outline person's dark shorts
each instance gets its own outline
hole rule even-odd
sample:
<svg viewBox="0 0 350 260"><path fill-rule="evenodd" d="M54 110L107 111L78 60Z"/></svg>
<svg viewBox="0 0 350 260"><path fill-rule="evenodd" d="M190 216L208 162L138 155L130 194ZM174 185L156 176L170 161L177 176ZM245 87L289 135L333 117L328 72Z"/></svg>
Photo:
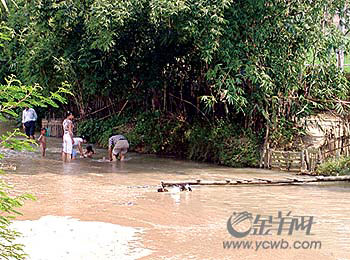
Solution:
<svg viewBox="0 0 350 260"><path fill-rule="evenodd" d="M30 136L34 136L35 128L35 121L29 121L25 123L24 123L26 135L29 137Z"/></svg>

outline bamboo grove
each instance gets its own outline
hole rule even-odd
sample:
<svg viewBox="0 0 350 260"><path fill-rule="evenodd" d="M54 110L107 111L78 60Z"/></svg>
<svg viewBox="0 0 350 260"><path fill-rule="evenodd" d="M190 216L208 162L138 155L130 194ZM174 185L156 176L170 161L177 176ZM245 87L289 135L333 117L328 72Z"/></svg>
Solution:
<svg viewBox="0 0 350 260"><path fill-rule="evenodd" d="M135 113L145 111L157 111L163 114L174 114L189 122L197 118L210 124L220 119L240 127L262 133L274 146L289 140L300 130L295 125L297 119L326 109L345 116L348 110L349 85L345 73L336 66L336 53L340 50L347 50L348 11L346 1L338 0L292 0L144 0L127 0L123 1L107 0L19 0L8 3L9 12L2 12L3 28L11 32L11 39L1 51L1 68L2 78L14 73L24 84L39 84L47 91L55 90L64 82L68 82L74 95L69 104L83 117L90 112L97 97L106 97L116 103L128 102L128 108ZM341 24L345 29L345 34L338 28Z"/></svg>

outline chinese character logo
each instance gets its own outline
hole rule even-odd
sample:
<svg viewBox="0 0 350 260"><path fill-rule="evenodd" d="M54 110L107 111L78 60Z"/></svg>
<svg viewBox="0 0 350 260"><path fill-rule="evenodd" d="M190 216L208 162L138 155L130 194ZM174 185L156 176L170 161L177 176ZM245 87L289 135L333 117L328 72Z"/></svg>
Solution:
<svg viewBox="0 0 350 260"><path fill-rule="evenodd" d="M227 230L233 237L238 238L242 238L248 235L260 236L273 235L292 235L296 232L303 232L307 235L312 235L311 232L312 224L314 224L314 216L306 216L292 215L292 212L290 210L287 214L283 214L280 210L276 216L257 214L254 218L251 213L245 211L243 212L235 213L235 212L231 215L227 222Z"/></svg>
<svg viewBox="0 0 350 260"><path fill-rule="evenodd" d="M230 234L234 237L238 238L242 238L248 235L250 232L252 228L252 222L253 218L251 213L249 213L246 211L238 213L234 212L230 217L227 222L227 229Z"/></svg>

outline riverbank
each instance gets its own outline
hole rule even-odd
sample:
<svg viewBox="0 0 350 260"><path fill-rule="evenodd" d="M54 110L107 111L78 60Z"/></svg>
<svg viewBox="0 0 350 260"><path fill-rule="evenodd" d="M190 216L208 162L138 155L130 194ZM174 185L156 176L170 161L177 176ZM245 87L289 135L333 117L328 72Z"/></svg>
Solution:
<svg viewBox="0 0 350 260"><path fill-rule="evenodd" d="M258 167L260 155L260 148L262 144L262 134L258 135L249 129L245 129L229 121L219 120L210 123L203 121L186 122L182 117L171 114L163 114L156 112L150 112L131 116L131 115L116 116L106 120L102 121L91 119L79 122L78 127L78 135L83 135L89 137L90 142L97 143L103 147L108 147L108 138L114 134L124 134L128 139L131 145L131 151L143 153L171 156L177 158L203 162L207 162L234 167Z"/></svg>

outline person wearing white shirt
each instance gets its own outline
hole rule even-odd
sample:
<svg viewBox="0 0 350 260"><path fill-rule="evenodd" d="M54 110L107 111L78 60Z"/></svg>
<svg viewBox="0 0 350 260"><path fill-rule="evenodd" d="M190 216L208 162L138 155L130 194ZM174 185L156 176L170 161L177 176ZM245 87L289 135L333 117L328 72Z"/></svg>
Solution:
<svg viewBox="0 0 350 260"><path fill-rule="evenodd" d="M34 109L27 107L26 107L22 114L22 119L23 129L25 130L26 134L29 138L34 139L35 126L35 122L37 119L37 115Z"/></svg>
<svg viewBox="0 0 350 260"><path fill-rule="evenodd" d="M63 122L63 129L64 133L63 138L63 143L62 158L63 162L70 162L72 158L73 144L74 144L73 135L73 128L74 126L72 121L74 118L74 117L73 113L68 111L66 119Z"/></svg>
<svg viewBox="0 0 350 260"><path fill-rule="evenodd" d="M80 156L81 158L85 158L85 156L82 148L82 144L87 142L84 136L83 138L78 137L74 137L76 138L73 138L74 144L73 143L72 158L73 160L76 159L77 154L76 149L77 147L79 151L80 152Z"/></svg>

